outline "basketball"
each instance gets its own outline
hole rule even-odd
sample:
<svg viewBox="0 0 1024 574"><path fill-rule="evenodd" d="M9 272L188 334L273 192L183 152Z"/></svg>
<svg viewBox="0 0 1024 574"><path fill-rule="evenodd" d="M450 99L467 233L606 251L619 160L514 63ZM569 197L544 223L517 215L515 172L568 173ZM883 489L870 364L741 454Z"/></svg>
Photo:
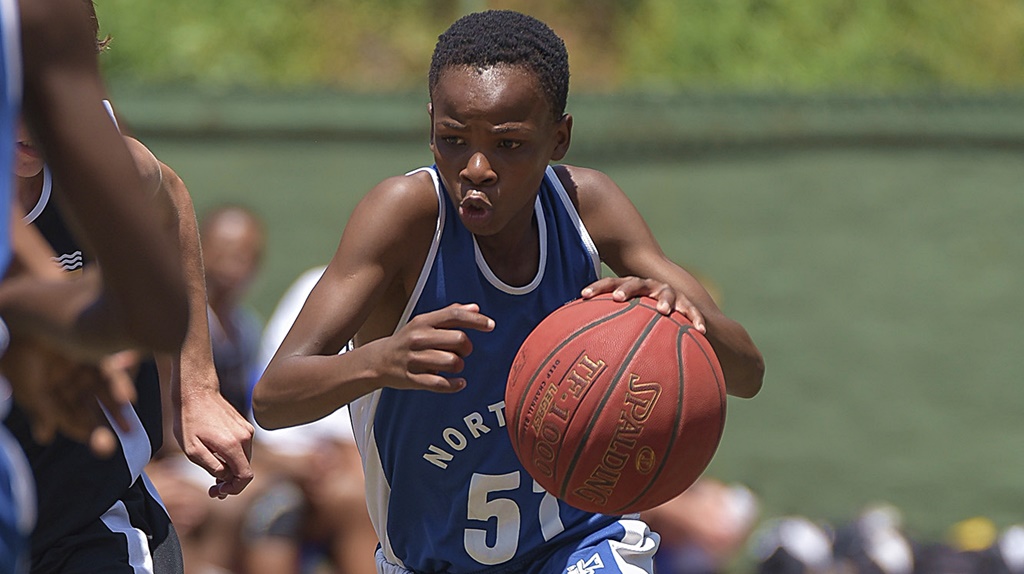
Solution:
<svg viewBox="0 0 1024 574"><path fill-rule="evenodd" d="M713 458L725 427L726 398L723 373L708 340L678 311L666 316L656 310L656 300L645 296L618 303L607 294L585 300L580 298L557 309L540 322L522 344L512 364L505 393L506 421L514 450L526 470L548 492L581 510L610 514L625 514L653 508L680 494L700 476Z"/></svg>

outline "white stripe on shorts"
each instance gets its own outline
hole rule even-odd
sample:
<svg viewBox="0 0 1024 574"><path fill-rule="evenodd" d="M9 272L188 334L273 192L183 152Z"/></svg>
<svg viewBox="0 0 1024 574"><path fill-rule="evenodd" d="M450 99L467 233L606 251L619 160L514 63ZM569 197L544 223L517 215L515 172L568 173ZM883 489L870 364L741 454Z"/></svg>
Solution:
<svg viewBox="0 0 1024 574"><path fill-rule="evenodd" d="M653 558L655 553L660 545L660 536L650 530L645 522L638 520L624 518L617 523L623 527L625 531L621 541L609 540L608 543L620 571L625 574L637 574L653 572Z"/></svg>
<svg viewBox="0 0 1024 574"><path fill-rule="evenodd" d="M131 525L127 509L123 502L119 500L99 518L113 532L118 532L124 534L127 540L128 563L136 574L153 574L153 563L146 534L140 530L135 528Z"/></svg>

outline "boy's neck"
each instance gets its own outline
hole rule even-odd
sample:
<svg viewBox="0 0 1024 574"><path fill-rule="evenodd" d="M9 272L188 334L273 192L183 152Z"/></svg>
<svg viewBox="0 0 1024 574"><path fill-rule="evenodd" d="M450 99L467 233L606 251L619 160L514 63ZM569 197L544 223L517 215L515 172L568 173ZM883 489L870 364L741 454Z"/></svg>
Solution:
<svg viewBox="0 0 1024 574"><path fill-rule="evenodd" d="M529 284L537 275L540 258L540 244L536 217L532 216L528 226L521 232L514 232L509 229L493 236L474 236L481 253L491 271L503 282L512 286L521 286Z"/></svg>

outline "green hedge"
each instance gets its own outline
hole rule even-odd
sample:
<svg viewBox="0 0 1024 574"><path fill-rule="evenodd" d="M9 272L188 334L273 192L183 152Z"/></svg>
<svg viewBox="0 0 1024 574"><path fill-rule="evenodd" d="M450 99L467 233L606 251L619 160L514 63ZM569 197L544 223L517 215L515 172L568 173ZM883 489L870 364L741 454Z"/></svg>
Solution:
<svg viewBox="0 0 1024 574"><path fill-rule="evenodd" d="M107 74L113 81L152 84L190 83L215 86L282 87L326 86L371 91L420 88L436 36L462 13L483 8L514 8L543 18L566 39L572 60L574 88L589 91L636 89L648 91L688 88L790 91L851 90L877 92L931 89L1016 90L1024 86L1024 4L1016 0L734 0L504 0L179 0L169 3L105 0L98 7L102 30L114 36L113 47L104 58Z"/></svg>

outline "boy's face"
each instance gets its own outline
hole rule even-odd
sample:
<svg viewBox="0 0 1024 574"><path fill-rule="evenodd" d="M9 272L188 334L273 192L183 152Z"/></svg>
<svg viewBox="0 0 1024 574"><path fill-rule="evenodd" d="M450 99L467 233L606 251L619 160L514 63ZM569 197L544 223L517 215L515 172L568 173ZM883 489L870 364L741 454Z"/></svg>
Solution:
<svg viewBox="0 0 1024 574"><path fill-rule="evenodd" d="M523 67L501 65L480 70L472 67L452 67L443 71L431 95L431 146L440 175L465 226L477 236L492 236L503 230L513 220L532 221L534 200L548 163L564 157L570 141L571 119L568 115L556 120L534 74Z"/></svg>

